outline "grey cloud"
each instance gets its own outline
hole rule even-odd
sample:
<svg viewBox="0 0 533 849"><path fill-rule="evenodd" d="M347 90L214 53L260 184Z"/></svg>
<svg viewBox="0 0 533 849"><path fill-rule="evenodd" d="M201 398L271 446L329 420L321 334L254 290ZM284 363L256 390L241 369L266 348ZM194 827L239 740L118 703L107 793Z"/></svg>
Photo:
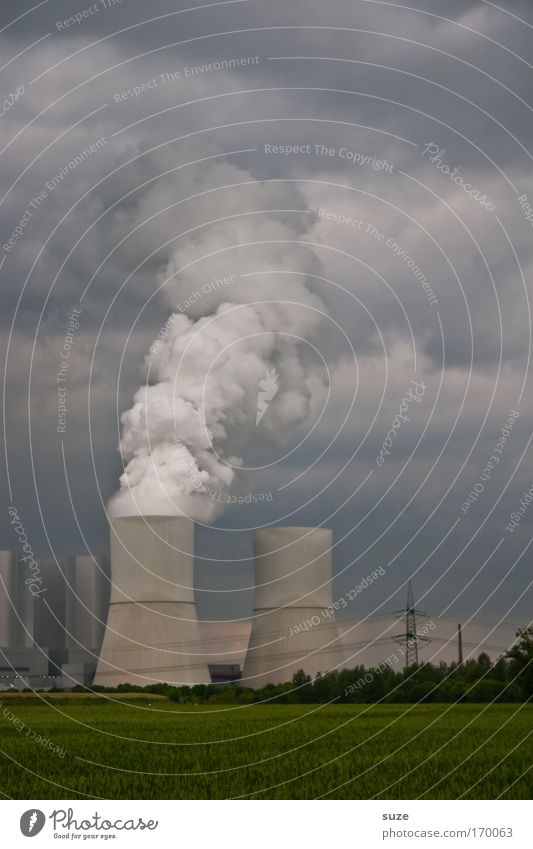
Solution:
<svg viewBox="0 0 533 849"><path fill-rule="evenodd" d="M43 512L52 543L64 549L83 546L65 489L59 440L54 432L53 372L66 318L101 261L110 253L87 293L70 391L72 414L65 444L74 502L90 545L105 547L105 519L95 483L98 479L104 500L114 491L119 472L117 412L127 408L142 376L146 351L166 319L171 301L193 284L182 279L170 297L153 296L177 242L160 247L181 232L216 217L253 209L253 191L229 188L157 215L161 209L219 179L231 183L243 172L268 181L262 204L298 212L278 213L297 241L310 231L317 242L315 273L345 286L346 296L318 279L310 284L354 344L359 357L360 383L356 406L339 438L314 469L259 514L237 504L220 522L220 527L199 532L201 590L251 579L251 566L229 566L224 578L215 565L222 532L290 511L331 479L351 454L377 409L386 369L390 370L385 400L369 439L355 460L324 497L302 512L301 522L317 522L334 513L370 469L401 394L412 375L409 329L401 306L412 324L421 371L434 392L443 364L439 322L411 268L374 237L318 218L321 206L375 224L387 236L393 237L426 275L437 296L445 343L442 399L420 448L380 509L337 550L339 570L381 533L391 512L401 509L437 456L459 414L451 444L414 505L368 557L373 562L394 556L439 500L470 449L489 404L498 369L500 333L496 296L474 236L492 272L502 314L503 358L493 411L468 465L431 524L397 565L394 579L400 583L456 520L460 499L475 482L508 411L518 402L528 352L529 312L516 259L496 221L421 153L429 141L446 150L441 159L494 201L527 277L532 267L531 231L508 180L533 203L531 159L511 134L527 149L533 114L518 98L529 102L530 69L509 50L531 62L530 29L487 3L426 3L426 11L458 20L462 28L428 15L377 3L243 3L178 15L134 29L88 48L91 42L148 17L145 3L129 1L60 32L54 22L73 13L71 2L45 4L0 35L7 59L50 30L52 35L5 69L4 89L24 83L25 95L0 119L8 141L45 106L94 74L96 78L65 98L22 133L3 158L2 192L47 145L52 144L19 181L2 208L3 232L9 236L36 193L80 152L102 135L110 141L50 191L2 267L2 324L8 327L24 281L41 246L61 217L98 181L103 180L61 225L35 268L18 311L9 365L8 448L14 494L24 504L35 547L47 551L48 545L36 507L27 431L27 383L30 351L39 315L56 274L75 242L102 215L71 256L50 295L38 336L31 395L32 433L39 491L45 493ZM352 377L343 334L328 332L313 338L336 374L333 398L312 439L279 470L239 479L239 487L276 488L318 456L348 409ZM496 500L527 442L528 384L503 471L417 580L436 581ZM338 539L376 502L413 449L421 422L416 422L378 477L331 520ZM260 64L176 80L117 102L113 95L184 67L257 53ZM353 165L338 155L265 156L264 142L344 148L394 163L393 174ZM501 525L529 480L522 462L480 547L464 557L472 571L501 532ZM525 538L514 535L461 602L465 610L492 587ZM186 162L246 148L258 150L220 158L225 166L216 172L204 163L165 174ZM90 404L96 479L90 455L87 401L90 356L105 317L96 351ZM519 568L493 607L504 609L525 584ZM250 538L244 532L222 538L230 554L249 556ZM159 47L210 33L262 27L266 30L198 39L180 47ZM264 441L249 462L270 462L280 448ZM269 61L268 56L328 56L357 62L302 60ZM200 604L204 616L216 618L217 594L206 593ZM31 4L3 3L3 21L22 14ZM514 0L505 9L530 21L530 4ZM473 371L469 386L470 336L465 301L470 309L474 343ZM30 86L30 80L80 48L81 52ZM175 3L150 4L150 17L177 10ZM103 104L108 105L58 140L60 133ZM315 370L314 403L322 399L322 372ZM239 615L251 601L229 604L226 615ZM192 259L201 240L194 238L182 254ZM330 27L369 29L389 36L335 30ZM446 600L453 598L456 577L446 583ZM219 266L204 262L199 273L213 274ZM456 268L464 296L439 246ZM202 227L203 238L216 237L216 226ZM105 319L107 309L129 274L129 280ZM274 231L265 217L264 238ZM391 133L417 144L418 148L391 137ZM120 358L124 352L123 371L117 386ZM368 314L349 296L361 298ZM369 312L383 335L384 349ZM3 528L3 545L12 545ZM485 38L463 28L478 28ZM436 591L430 605L441 603Z"/></svg>

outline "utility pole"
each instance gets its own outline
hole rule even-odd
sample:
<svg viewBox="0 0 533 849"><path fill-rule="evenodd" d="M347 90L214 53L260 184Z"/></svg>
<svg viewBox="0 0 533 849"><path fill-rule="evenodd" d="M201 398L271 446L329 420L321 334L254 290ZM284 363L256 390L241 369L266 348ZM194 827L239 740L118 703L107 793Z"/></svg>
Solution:
<svg viewBox="0 0 533 849"><path fill-rule="evenodd" d="M417 633L416 616L429 616L424 612L416 609L414 601L414 596L411 579L408 583L407 600L407 604L406 609L394 612L405 619L405 633L393 637L401 645L405 647L405 669L414 664L418 665L419 660L418 655L418 644L420 641L429 642L430 639Z"/></svg>
<svg viewBox="0 0 533 849"><path fill-rule="evenodd" d="M463 650L462 631L462 627L460 623L458 626L458 659L459 667L462 667L463 663Z"/></svg>

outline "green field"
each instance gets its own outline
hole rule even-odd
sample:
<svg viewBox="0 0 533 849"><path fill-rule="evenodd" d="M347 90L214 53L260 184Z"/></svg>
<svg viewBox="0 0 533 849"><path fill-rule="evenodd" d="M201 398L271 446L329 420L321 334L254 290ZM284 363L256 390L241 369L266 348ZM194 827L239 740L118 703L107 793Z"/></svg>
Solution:
<svg viewBox="0 0 533 849"><path fill-rule="evenodd" d="M405 798L530 798L533 787L531 732L533 728L533 705L319 705L181 706L160 698L113 702L96 699L55 698L44 705L40 700L4 697L0 711L1 759L0 789L6 797L35 799L96 798L233 798L237 797L309 799L324 796L334 799Z"/></svg>

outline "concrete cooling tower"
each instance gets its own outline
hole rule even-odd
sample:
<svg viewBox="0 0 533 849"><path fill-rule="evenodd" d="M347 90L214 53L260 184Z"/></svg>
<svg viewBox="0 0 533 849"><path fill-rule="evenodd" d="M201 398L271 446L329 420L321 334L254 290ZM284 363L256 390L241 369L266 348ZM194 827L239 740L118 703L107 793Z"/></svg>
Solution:
<svg viewBox="0 0 533 849"><path fill-rule="evenodd" d="M94 681L94 685L111 686L126 683L142 686L162 682L178 685L211 682L201 644L193 590L193 565L194 523L187 518L164 516L133 516L111 519L111 595L106 628L100 657Z"/></svg>
<svg viewBox="0 0 533 849"><path fill-rule="evenodd" d="M295 672L302 668L311 677L342 666L344 658L332 607L331 576L331 555L332 533L327 528L284 527L259 530L254 535L255 579L256 584L254 618L242 679L243 685L258 688L270 683L275 684L290 681Z"/></svg>

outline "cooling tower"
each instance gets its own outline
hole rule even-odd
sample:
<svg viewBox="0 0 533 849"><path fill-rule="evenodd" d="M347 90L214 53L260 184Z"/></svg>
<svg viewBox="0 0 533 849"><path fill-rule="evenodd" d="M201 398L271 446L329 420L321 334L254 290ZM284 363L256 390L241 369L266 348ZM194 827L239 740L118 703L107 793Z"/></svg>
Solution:
<svg viewBox="0 0 533 849"><path fill-rule="evenodd" d="M187 518L164 516L135 516L111 519L111 596L105 633L95 678L94 685L112 686L127 683L143 686L159 682L177 684L211 683L200 640L193 589L193 563L194 523Z"/></svg>
<svg viewBox="0 0 533 849"><path fill-rule="evenodd" d="M24 613L24 596L23 570L19 565L14 551L6 550L0 552L0 647L6 647L19 648L25 646L25 634L23 624L25 618Z"/></svg>
<svg viewBox="0 0 533 849"><path fill-rule="evenodd" d="M295 672L302 668L311 677L342 666L343 655L332 606L331 579L331 531L325 528L285 527L259 530L254 534L255 580L256 584L254 618L242 679L243 685L258 688L270 683L275 684L290 681Z"/></svg>

